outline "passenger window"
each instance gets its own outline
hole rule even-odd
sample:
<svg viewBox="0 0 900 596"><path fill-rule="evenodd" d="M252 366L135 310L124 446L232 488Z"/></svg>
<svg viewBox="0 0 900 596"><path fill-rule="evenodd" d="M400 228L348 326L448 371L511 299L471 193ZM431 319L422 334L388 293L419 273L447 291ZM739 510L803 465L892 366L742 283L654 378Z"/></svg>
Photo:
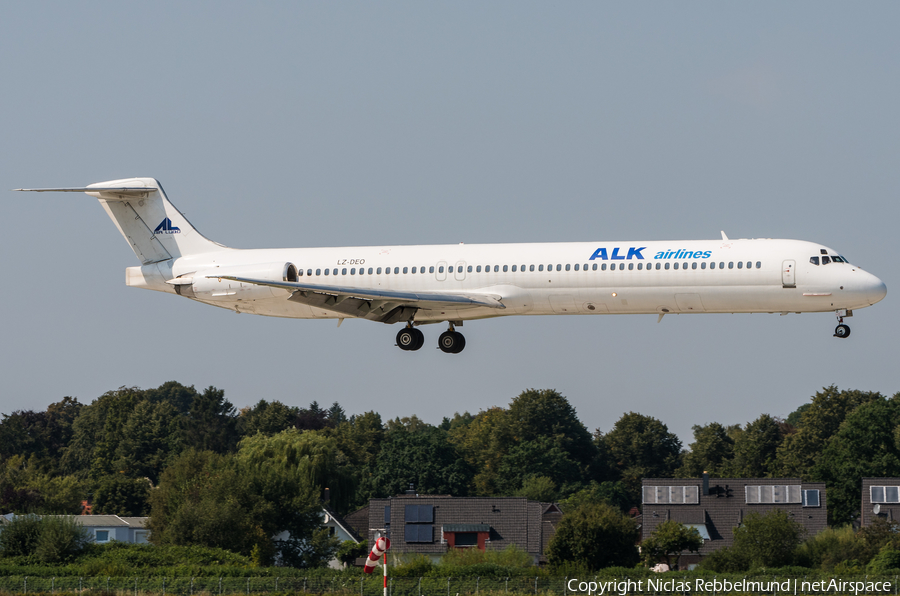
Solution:
<svg viewBox="0 0 900 596"><path fill-rule="evenodd" d="M444 268L445 267L441 266L438 268L438 272L440 273L444 273Z"/></svg>
<svg viewBox="0 0 900 596"><path fill-rule="evenodd" d="M312 269L308 269L307 272L307 276L312 276L313 274L313 273Z"/></svg>
<svg viewBox="0 0 900 596"><path fill-rule="evenodd" d="M411 272L413 274L415 274L417 271L417 267L412 267Z"/></svg>
<svg viewBox="0 0 900 596"><path fill-rule="evenodd" d="M667 262L665 264L665 269L668 270L670 269L670 264L671 263ZM676 264L677 266L677 263Z"/></svg>
<svg viewBox="0 0 900 596"><path fill-rule="evenodd" d="M347 269L345 268L343 268L341 272L341 275L347 275Z"/></svg>
<svg viewBox="0 0 900 596"><path fill-rule="evenodd" d="M565 265L565 270L568 271L570 271L571 267L570 263Z"/></svg>
<svg viewBox="0 0 900 596"><path fill-rule="evenodd" d="M761 262L757 261L759 262L756 262L756 268L759 269L761 268Z"/></svg>
<svg viewBox="0 0 900 596"><path fill-rule="evenodd" d="M533 264L529 266L529 270L530 272L534 272L535 271L535 267Z"/></svg>
<svg viewBox="0 0 900 596"><path fill-rule="evenodd" d="M595 271L597 271L598 267L597 263L594 263L592 266L592 270Z"/></svg>
<svg viewBox="0 0 900 596"><path fill-rule="evenodd" d="M503 272L508 272L508 267L507 265L503 265Z"/></svg>
<svg viewBox="0 0 900 596"><path fill-rule="evenodd" d="M734 262L729 262L728 267L729 269L733 269L734 267Z"/></svg>
<svg viewBox="0 0 900 596"><path fill-rule="evenodd" d="M321 275L321 271L320 269L316 269L316 274L317 276Z"/></svg>
<svg viewBox="0 0 900 596"><path fill-rule="evenodd" d="M738 262L737 264L737 268L740 269L744 268L743 267L743 262Z"/></svg>
<svg viewBox="0 0 900 596"><path fill-rule="evenodd" d="M499 265L496 265L492 267L494 272L499 272Z"/></svg>
<svg viewBox="0 0 900 596"><path fill-rule="evenodd" d="M710 265L710 269L714 269L716 268L716 264L715 262L711 262Z"/></svg>
<svg viewBox="0 0 900 596"><path fill-rule="evenodd" d="M580 265L579 264L575 264L574 266L574 270L577 271L581 270L580 269Z"/></svg>
<svg viewBox="0 0 900 596"><path fill-rule="evenodd" d="M403 274L407 274L408 272L408 267L403 267Z"/></svg>
<svg viewBox="0 0 900 596"><path fill-rule="evenodd" d="M628 269L631 270L635 269L634 268L634 263L629 263L628 265Z"/></svg>
<svg viewBox="0 0 900 596"><path fill-rule="evenodd" d="M512 272L516 272L517 271L517 267L518 266L514 265L512 267Z"/></svg>
<svg viewBox="0 0 900 596"><path fill-rule="evenodd" d="M725 266L724 262L719 262L719 269L721 269L725 268Z"/></svg>
<svg viewBox="0 0 900 596"><path fill-rule="evenodd" d="M679 263L675 262L673 266L674 269L677 270L679 269Z"/></svg>
<svg viewBox="0 0 900 596"><path fill-rule="evenodd" d="M480 265L476 267L476 272L479 273L482 271L482 265L481 267Z"/></svg>
<svg viewBox="0 0 900 596"><path fill-rule="evenodd" d="M660 270L661 265L660 263L656 263L655 269L658 270Z"/></svg>
<svg viewBox="0 0 900 596"><path fill-rule="evenodd" d="M560 271L562 270L562 266L561 264L557 264L556 267L556 271Z"/></svg>
<svg viewBox="0 0 900 596"><path fill-rule="evenodd" d="M394 267L394 269L393 273L395 274L399 274L399 267Z"/></svg>
<svg viewBox="0 0 900 596"><path fill-rule="evenodd" d="M525 272L526 270L526 264L525 266L524 264L520 266L520 270L521 272Z"/></svg>
<svg viewBox="0 0 900 596"><path fill-rule="evenodd" d="M454 266L449 266L448 269L448 273L454 273Z"/></svg>
<svg viewBox="0 0 900 596"><path fill-rule="evenodd" d="M637 268L638 270L642 270L643 263L642 265L642 263L638 263Z"/></svg>
<svg viewBox="0 0 900 596"><path fill-rule="evenodd" d="M429 269L429 273L434 273L434 266L430 266Z"/></svg>
<svg viewBox="0 0 900 596"><path fill-rule="evenodd" d="M325 269L324 274L327 275L325 276L330 275L330 269Z"/></svg>
<svg viewBox="0 0 900 596"><path fill-rule="evenodd" d="M377 273L378 275L382 274L382 268L380 267L377 268Z"/></svg>
<svg viewBox="0 0 900 596"><path fill-rule="evenodd" d="M619 270L623 270L625 269L625 265L624 263L620 263L619 266Z"/></svg>
<svg viewBox="0 0 900 596"><path fill-rule="evenodd" d="M467 267L467 272L470 273L473 271L473 267L470 265L468 266Z"/></svg>
<svg viewBox="0 0 900 596"><path fill-rule="evenodd" d="M692 269L695 270L697 269L697 262L693 262L691 266Z"/></svg>
<svg viewBox="0 0 900 596"><path fill-rule="evenodd" d="M356 273L356 268L351 268L350 273L351 275L355 275Z"/></svg>
<svg viewBox="0 0 900 596"><path fill-rule="evenodd" d="M706 268L706 262L701 262L700 268L702 269L700 270L705 270Z"/></svg>
<svg viewBox="0 0 900 596"><path fill-rule="evenodd" d="M607 269L607 264L605 263L604 262L601 266L601 270L606 271Z"/></svg>
<svg viewBox="0 0 900 596"><path fill-rule="evenodd" d="M373 268L369 267L371 268L368 268L368 275L372 275L373 273ZM379 271L380 273L380 268Z"/></svg>
<svg viewBox="0 0 900 596"><path fill-rule="evenodd" d="M386 267L385 270L385 274L389 274L391 273L391 269L390 267Z"/></svg>
<svg viewBox="0 0 900 596"><path fill-rule="evenodd" d="M538 267L538 271L543 271L544 269L544 265L542 264L541 263Z"/></svg>
<svg viewBox="0 0 900 596"><path fill-rule="evenodd" d="M830 263L830 259L829 256L822 256L822 264L825 265Z"/></svg>

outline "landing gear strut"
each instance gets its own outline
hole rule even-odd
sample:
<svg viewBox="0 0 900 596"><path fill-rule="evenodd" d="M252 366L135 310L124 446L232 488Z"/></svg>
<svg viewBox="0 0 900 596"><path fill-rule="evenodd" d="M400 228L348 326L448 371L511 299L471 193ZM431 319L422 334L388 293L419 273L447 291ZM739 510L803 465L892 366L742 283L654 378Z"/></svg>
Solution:
<svg viewBox="0 0 900 596"><path fill-rule="evenodd" d="M438 346L443 352L455 354L459 353L465 348L466 342L464 336L460 333L455 331L453 324L451 322L449 330L441 334L439 338Z"/></svg>
<svg viewBox="0 0 900 596"><path fill-rule="evenodd" d="M834 337L843 338L847 338L850 334L850 327L843 322L843 315L839 312L837 315L838 324L836 328L835 327ZM851 314L848 310L848 317Z"/></svg>
<svg viewBox="0 0 900 596"><path fill-rule="evenodd" d="M407 326L399 331L396 337L396 345L406 351L415 351L421 348L424 343L424 334L419 330L411 326Z"/></svg>

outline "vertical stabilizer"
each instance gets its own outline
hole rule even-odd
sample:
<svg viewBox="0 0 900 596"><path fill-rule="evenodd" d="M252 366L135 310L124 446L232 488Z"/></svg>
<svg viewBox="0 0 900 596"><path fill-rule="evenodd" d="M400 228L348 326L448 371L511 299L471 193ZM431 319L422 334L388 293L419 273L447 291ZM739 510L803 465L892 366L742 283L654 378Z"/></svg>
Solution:
<svg viewBox="0 0 900 596"><path fill-rule="evenodd" d="M154 263L186 255L226 250L223 246L209 240L200 234L167 198L163 189L157 180L150 178L133 178L98 183L87 186L84 191L98 199L143 264Z"/></svg>

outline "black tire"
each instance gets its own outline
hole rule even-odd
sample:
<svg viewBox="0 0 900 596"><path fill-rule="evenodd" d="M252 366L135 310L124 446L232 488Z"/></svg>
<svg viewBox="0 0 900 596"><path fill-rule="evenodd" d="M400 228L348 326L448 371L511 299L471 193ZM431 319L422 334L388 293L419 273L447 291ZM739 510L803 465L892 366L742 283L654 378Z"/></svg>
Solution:
<svg viewBox="0 0 900 596"><path fill-rule="evenodd" d="M464 336L461 333L455 332L458 340L458 346L453 353L457 354L463 351L466 345L466 341Z"/></svg>
<svg viewBox="0 0 900 596"><path fill-rule="evenodd" d="M446 331L440 335L438 344L441 350L446 353L454 353L458 346L459 342L457 333L452 331Z"/></svg>
<svg viewBox="0 0 900 596"><path fill-rule="evenodd" d="M398 333L396 337L396 345L405 351L417 349L415 346L418 339L415 332L419 331L412 328L403 328Z"/></svg>
<svg viewBox="0 0 900 596"><path fill-rule="evenodd" d="M425 339L423 333L419 329L413 328L412 331L414 333L416 340L413 346L409 348L412 352L420 349L424 344Z"/></svg>
<svg viewBox="0 0 900 596"><path fill-rule="evenodd" d="M844 324L839 324L835 329L834 337L845 338L850 335L850 327Z"/></svg>

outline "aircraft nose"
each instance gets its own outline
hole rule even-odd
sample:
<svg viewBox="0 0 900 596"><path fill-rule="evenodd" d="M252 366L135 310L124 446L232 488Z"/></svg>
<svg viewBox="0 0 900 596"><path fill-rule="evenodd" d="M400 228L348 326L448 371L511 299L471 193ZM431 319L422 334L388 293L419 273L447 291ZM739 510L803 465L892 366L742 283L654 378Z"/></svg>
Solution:
<svg viewBox="0 0 900 596"><path fill-rule="evenodd" d="M872 275L873 279L869 286L867 294L871 304L875 304L885 298L887 292L885 283L880 279Z"/></svg>

